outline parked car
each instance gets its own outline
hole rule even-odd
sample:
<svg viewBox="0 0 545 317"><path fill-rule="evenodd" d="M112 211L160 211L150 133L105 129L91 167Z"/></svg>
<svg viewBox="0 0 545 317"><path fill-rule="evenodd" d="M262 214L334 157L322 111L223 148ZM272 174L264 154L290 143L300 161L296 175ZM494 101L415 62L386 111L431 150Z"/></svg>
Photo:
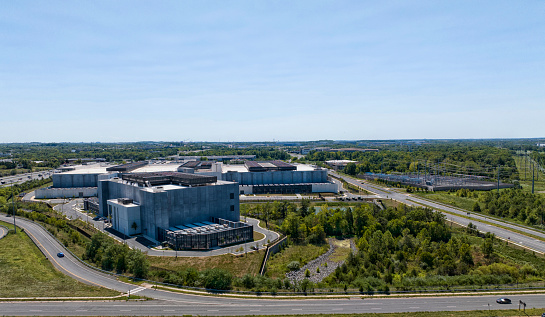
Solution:
<svg viewBox="0 0 545 317"><path fill-rule="evenodd" d="M511 304L511 300L507 298L500 298L495 301L499 304Z"/></svg>
<svg viewBox="0 0 545 317"><path fill-rule="evenodd" d="M60 252L56 255L60 258L63 258L64 257L64 253L62 252Z"/></svg>

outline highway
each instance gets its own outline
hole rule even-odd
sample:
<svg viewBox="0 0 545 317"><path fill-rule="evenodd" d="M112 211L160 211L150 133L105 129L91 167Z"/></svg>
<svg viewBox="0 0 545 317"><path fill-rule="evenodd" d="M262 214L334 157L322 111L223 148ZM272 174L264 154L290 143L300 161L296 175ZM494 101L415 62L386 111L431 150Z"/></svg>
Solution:
<svg viewBox="0 0 545 317"><path fill-rule="evenodd" d="M0 187L5 186L9 186L12 184L19 184L23 183L27 181L46 178L51 176L53 174L53 170L49 170L47 171L33 172L29 173L19 174L9 176L1 177L0 178Z"/></svg>
<svg viewBox="0 0 545 317"><path fill-rule="evenodd" d="M38 246L55 267L65 274L85 283L110 288L126 294L131 289L131 293L155 299L151 301L137 302L112 301L107 302L0 302L0 311L5 315L99 315L103 316L116 315L181 315L185 314L216 315L286 314L331 313L392 312L462 310L487 309L489 304L495 309L509 309L516 305L497 305L494 300L500 295L488 296L435 297L364 299L355 296L351 299L290 300L244 299L183 294L146 288L122 282L110 275L101 273L90 268L75 259L48 233L40 226L26 219L18 218L17 222ZM518 295L509 297L515 302L522 298L531 307L545 307L545 295ZM0 214L0 220L11 223L14 219ZM55 255L61 251L65 253L65 258L59 258Z"/></svg>
<svg viewBox="0 0 545 317"><path fill-rule="evenodd" d="M368 183L362 180L335 173L330 171L329 173L336 177L341 177L349 183L369 191L383 198L393 199L408 205L416 206L421 205L440 211L444 210L450 213L444 213L447 219L467 227L470 222L477 226L477 229L483 232L490 232L500 238L528 249L536 252L545 253L545 242L529 236L482 222L485 221L506 227L545 239L545 233L525 227L506 223L472 213L468 216L472 219L467 219L467 211L426 200L419 197L399 192Z"/></svg>

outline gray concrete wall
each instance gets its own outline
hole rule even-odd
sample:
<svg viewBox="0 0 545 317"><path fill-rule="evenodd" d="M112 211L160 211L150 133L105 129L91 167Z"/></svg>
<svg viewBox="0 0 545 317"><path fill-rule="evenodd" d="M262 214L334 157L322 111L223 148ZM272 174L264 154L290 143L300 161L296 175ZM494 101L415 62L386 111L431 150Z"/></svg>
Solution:
<svg viewBox="0 0 545 317"><path fill-rule="evenodd" d="M241 185L252 185L275 184L287 184L310 183L327 183L327 170L315 170L313 171L278 171L256 172L228 172L222 174L222 179L226 181L238 182Z"/></svg>
<svg viewBox="0 0 545 317"><path fill-rule="evenodd" d="M72 174L58 173L52 175L53 185L54 188L63 188L84 187L98 187L98 174Z"/></svg>
<svg viewBox="0 0 545 317"><path fill-rule="evenodd" d="M204 221L208 221L211 216L239 222L240 216L238 189L238 184L234 183L220 184L187 188L174 189L156 192L150 192L142 187L138 187L113 181L101 181L99 185L99 197L101 208L101 214L107 214L107 209L102 207L106 205L108 199L123 198L130 198L140 204L141 222L143 234L157 240L157 227L166 228L178 225ZM232 205L234 210L230 211ZM234 197L231 199L231 192Z"/></svg>

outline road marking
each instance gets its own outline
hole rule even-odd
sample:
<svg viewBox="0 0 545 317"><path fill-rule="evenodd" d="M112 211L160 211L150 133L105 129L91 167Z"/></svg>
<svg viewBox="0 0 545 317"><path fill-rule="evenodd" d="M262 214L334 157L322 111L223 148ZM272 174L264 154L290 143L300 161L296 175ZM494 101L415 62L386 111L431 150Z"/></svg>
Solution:
<svg viewBox="0 0 545 317"><path fill-rule="evenodd" d="M162 311L169 312L173 312L176 310L164 310Z"/></svg>
<svg viewBox="0 0 545 317"><path fill-rule="evenodd" d="M146 289L145 287L138 287L138 288L131 290L130 293L132 294L142 291Z"/></svg>
<svg viewBox="0 0 545 317"><path fill-rule="evenodd" d="M217 312L220 310L208 310L206 311L213 312Z"/></svg>
<svg viewBox="0 0 545 317"><path fill-rule="evenodd" d="M448 308L455 308L457 306L445 306Z"/></svg>
<svg viewBox="0 0 545 317"><path fill-rule="evenodd" d="M380 310L383 308L371 308L371 310Z"/></svg>
<svg viewBox="0 0 545 317"><path fill-rule="evenodd" d="M301 311L304 309L291 309L294 311Z"/></svg>
<svg viewBox="0 0 545 317"><path fill-rule="evenodd" d="M129 312L132 310L121 310L119 311Z"/></svg>

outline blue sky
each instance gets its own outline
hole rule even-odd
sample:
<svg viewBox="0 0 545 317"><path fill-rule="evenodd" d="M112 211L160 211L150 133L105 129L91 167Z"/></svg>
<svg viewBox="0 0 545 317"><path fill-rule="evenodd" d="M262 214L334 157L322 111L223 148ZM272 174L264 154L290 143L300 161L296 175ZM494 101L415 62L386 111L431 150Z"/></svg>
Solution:
<svg viewBox="0 0 545 317"><path fill-rule="evenodd" d="M213 1L4 1L0 8L0 142L62 142L163 140L168 141L256 141L338 139L494 138L545 137L545 1Z"/></svg>

